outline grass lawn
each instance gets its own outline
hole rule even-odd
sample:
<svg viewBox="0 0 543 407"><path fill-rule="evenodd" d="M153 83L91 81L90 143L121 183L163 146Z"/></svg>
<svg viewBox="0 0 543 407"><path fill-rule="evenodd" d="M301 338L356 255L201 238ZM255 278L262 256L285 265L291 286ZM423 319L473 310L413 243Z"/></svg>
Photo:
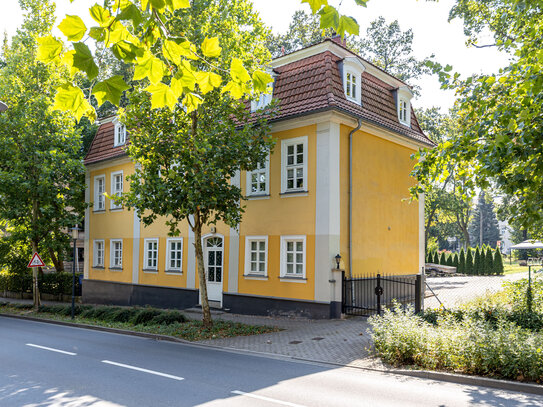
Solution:
<svg viewBox="0 0 543 407"><path fill-rule="evenodd" d="M504 274L512 274L524 272L528 272L528 267L526 266L522 266L518 265L518 261L513 261L512 264L509 264L509 261L504 260Z"/></svg>
<svg viewBox="0 0 543 407"><path fill-rule="evenodd" d="M0 313L19 315L51 320L80 323L89 325L113 328L170 336L191 341L210 339L217 339L229 337L254 335L279 331L278 327L249 325L235 322L215 320L211 329L204 328L201 321L188 319L181 312L169 310L159 310L151 308L101 307L79 306L78 313L72 321L70 314L70 305L64 305L43 307L37 312L33 310L31 304L0 303ZM160 321L156 319L150 319L146 321L142 318L137 318L137 313L150 313L161 316ZM127 321L116 321L114 316L127 313L133 313ZM181 318L167 320L173 313ZM163 314L167 318L162 318Z"/></svg>

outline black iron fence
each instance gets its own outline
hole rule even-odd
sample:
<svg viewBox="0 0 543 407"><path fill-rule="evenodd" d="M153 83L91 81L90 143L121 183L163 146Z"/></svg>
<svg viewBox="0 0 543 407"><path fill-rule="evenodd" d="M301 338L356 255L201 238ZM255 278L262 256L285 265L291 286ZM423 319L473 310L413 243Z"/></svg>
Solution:
<svg viewBox="0 0 543 407"><path fill-rule="evenodd" d="M384 307L391 307L395 302L405 306L412 304L414 311L418 312L423 309L424 275L407 275L403 276L393 275L383 275L379 274L371 276L360 276L346 277L343 272L342 282L342 313L350 315L356 315L367 316L375 314L380 315Z"/></svg>

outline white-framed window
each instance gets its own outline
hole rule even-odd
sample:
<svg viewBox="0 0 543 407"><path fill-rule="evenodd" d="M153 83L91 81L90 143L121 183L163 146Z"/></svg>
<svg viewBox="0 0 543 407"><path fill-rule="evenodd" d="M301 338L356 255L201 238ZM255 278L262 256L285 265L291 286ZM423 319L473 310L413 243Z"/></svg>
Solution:
<svg viewBox="0 0 543 407"><path fill-rule="evenodd" d="M346 73L345 84L345 93L347 98L355 102L357 102L358 98L358 82L357 77L355 73L351 71L347 71Z"/></svg>
<svg viewBox="0 0 543 407"><path fill-rule="evenodd" d="M158 246L159 242L158 238L150 238L148 239L144 239L144 270L153 271L158 270Z"/></svg>
<svg viewBox="0 0 543 407"><path fill-rule="evenodd" d="M281 277L288 277L305 278L306 274L306 236L301 235L299 236L281 236L281 263L280 267Z"/></svg>
<svg viewBox="0 0 543 407"><path fill-rule="evenodd" d="M257 195L269 195L269 155L264 163L265 164L258 163L257 169L247 172L246 189L246 196Z"/></svg>
<svg viewBox="0 0 543 407"><path fill-rule="evenodd" d="M115 120L114 123L114 147L120 146L125 144L126 142L126 126L118 121L119 120Z"/></svg>
<svg viewBox="0 0 543 407"><path fill-rule="evenodd" d="M256 275L265 276L267 275L268 241L268 236L247 236L245 243L245 275Z"/></svg>
<svg viewBox="0 0 543 407"><path fill-rule="evenodd" d="M282 158L281 162L282 166L281 177L282 193L288 192L307 191L307 160L308 136L291 139L282 140L281 145L281 150Z"/></svg>
<svg viewBox="0 0 543 407"><path fill-rule="evenodd" d="M111 175L111 196L121 196L123 192L123 184L124 180L123 175L123 171L116 171L118 172L113 172ZM114 200L112 198L111 201L111 209L119 209L123 207L120 205L115 204Z"/></svg>
<svg viewBox="0 0 543 407"><path fill-rule="evenodd" d="M123 243L122 239L110 239L110 268L118 269L122 268L122 259L123 247Z"/></svg>
<svg viewBox="0 0 543 407"><path fill-rule="evenodd" d="M405 125L409 125L410 119L409 121L410 111L410 102L404 98L400 98L399 101L399 122Z"/></svg>
<svg viewBox="0 0 543 407"><path fill-rule="evenodd" d="M105 197L104 193L106 192L105 185L105 175L94 176L94 211L101 211L105 210Z"/></svg>
<svg viewBox="0 0 543 407"><path fill-rule="evenodd" d="M251 101L251 112L255 112L256 111L264 108L270 104L273 98L273 96L271 92L269 93L261 94L258 100L255 100Z"/></svg>
<svg viewBox="0 0 543 407"><path fill-rule="evenodd" d="M183 246L183 242L182 238L167 238L167 248L166 271L169 272L182 272L182 260Z"/></svg>
<svg viewBox="0 0 543 407"><path fill-rule="evenodd" d="M104 267L104 250L105 244L104 240L94 240L93 243L93 266L96 267Z"/></svg>

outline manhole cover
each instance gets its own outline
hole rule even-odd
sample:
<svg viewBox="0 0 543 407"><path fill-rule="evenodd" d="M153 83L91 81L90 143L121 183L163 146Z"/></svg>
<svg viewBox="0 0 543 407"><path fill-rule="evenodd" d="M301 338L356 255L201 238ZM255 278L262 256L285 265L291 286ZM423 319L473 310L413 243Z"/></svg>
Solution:
<svg viewBox="0 0 543 407"><path fill-rule="evenodd" d="M320 337L314 337L316 338L312 338L312 340L317 341L319 341L324 339L326 338Z"/></svg>
<svg viewBox="0 0 543 407"><path fill-rule="evenodd" d="M289 342L289 344L298 344L303 342L301 341L296 340L294 341Z"/></svg>

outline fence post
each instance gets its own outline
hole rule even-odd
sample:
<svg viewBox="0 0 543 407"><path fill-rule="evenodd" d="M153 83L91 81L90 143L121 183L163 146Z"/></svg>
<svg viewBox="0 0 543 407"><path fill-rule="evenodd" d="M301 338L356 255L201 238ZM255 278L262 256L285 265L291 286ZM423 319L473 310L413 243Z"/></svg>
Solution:
<svg viewBox="0 0 543 407"><path fill-rule="evenodd" d="M417 314L424 310L424 295L425 289L424 291L425 278L424 274L418 274L420 275L416 275L415 294L415 313Z"/></svg>
<svg viewBox="0 0 543 407"><path fill-rule="evenodd" d="M378 315L381 315L381 296L382 292L381 283L381 276L378 272L377 277L377 282L375 290L375 293L377 297L377 311Z"/></svg>
<svg viewBox="0 0 543 407"><path fill-rule="evenodd" d="M346 271L342 270L341 275L342 276L341 279L342 288L341 293L341 313L344 314L345 314L345 295L346 287L345 276L345 272Z"/></svg>

